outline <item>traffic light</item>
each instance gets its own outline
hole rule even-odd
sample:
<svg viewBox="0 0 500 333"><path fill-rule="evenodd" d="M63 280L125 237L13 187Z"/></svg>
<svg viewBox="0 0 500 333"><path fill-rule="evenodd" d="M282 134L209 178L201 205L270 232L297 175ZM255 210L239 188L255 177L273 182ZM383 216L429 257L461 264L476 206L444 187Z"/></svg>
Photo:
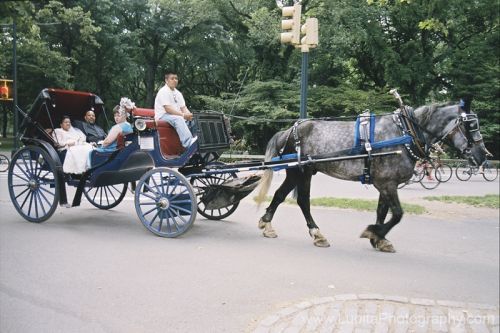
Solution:
<svg viewBox="0 0 500 333"><path fill-rule="evenodd" d="M293 6L282 7L282 16L288 18L281 21L282 30L285 31L281 33L281 43L286 44L292 44L296 45L300 43L300 34L301 12L301 4L296 4Z"/></svg>
<svg viewBox="0 0 500 333"><path fill-rule="evenodd" d="M301 44L303 45L307 45L310 47L316 47L318 43L318 19L316 18L307 18L305 23L301 28L301 32L303 36L301 40Z"/></svg>
<svg viewBox="0 0 500 333"><path fill-rule="evenodd" d="M11 101L13 100L12 91L12 85L13 81L12 80L4 79L0 79L0 101Z"/></svg>

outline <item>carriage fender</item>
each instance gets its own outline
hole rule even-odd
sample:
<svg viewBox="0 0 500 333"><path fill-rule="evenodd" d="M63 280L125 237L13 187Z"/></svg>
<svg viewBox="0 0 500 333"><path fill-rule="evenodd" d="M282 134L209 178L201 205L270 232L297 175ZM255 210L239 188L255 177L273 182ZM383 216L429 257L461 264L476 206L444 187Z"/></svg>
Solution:
<svg viewBox="0 0 500 333"><path fill-rule="evenodd" d="M253 191L257 186L261 177L260 175L251 175L246 177L233 179L220 184L213 184L208 187L200 199L200 201L204 203L207 209L220 209L236 203L243 199Z"/></svg>
<svg viewBox="0 0 500 333"><path fill-rule="evenodd" d="M120 168L120 170L146 169L151 169L155 167L154 161L148 152L142 151L137 151L130 154L129 156Z"/></svg>
<svg viewBox="0 0 500 333"><path fill-rule="evenodd" d="M54 147L49 143L43 140L34 138L23 138L22 142L26 145L32 145L37 146L41 148L47 152L55 165L55 171L57 179L59 190L59 203L62 205L67 204L67 197L65 184L65 180L62 163L60 159L59 155Z"/></svg>

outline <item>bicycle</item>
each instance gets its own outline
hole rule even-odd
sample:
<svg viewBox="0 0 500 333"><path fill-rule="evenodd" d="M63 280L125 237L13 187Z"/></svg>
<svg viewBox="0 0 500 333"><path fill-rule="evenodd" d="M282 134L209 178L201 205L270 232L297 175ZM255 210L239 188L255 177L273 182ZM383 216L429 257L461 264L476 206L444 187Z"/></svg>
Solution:
<svg viewBox="0 0 500 333"><path fill-rule="evenodd" d="M482 174L483 178L487 181L494 181L498 176L498 167L491 166L487 159L483 164L483 170L481 173L478 166L473 166L467 161L463 161L458 164L455 170L456 177L462 181L467 181L474 175Z"/></svg>
<svg viewBox="0 0 500 333"><path fill-rule="evenodd" d="M434 160L433 160L435 171L435 177L441 182L446 182L450 180L452 176L453 172L453 170L451 166L442 162L439 156Z"/></svg>
<svg viewBox="0 0 500 333"><path fill-rule="evenodd" d="M8 170L10 162L9 158L5 155L4 154L0 154L0 172L4 172Z"/></svg>
<svg viewBox="0 0 500 333"><path fill-rule="evenodd" d="M436 188L440 183L441 175L439 169L433 169L432 165L427 161L422 162L417 162L413 171L413 176L407 181L398 185L398 189L400 189L407 185L415 183L420 183L420 185L426 189L430 190Z"/></svg>

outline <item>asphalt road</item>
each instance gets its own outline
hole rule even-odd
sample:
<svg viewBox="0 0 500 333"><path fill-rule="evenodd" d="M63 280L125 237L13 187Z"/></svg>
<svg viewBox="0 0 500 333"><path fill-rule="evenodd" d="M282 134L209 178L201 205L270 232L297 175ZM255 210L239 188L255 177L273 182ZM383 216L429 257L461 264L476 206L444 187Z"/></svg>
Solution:
<svg viewBox="0 0 500 333"><path fill-rule="evenodd" d="M335 209L313 208L313 214L323 233L333 246L329 248L317 248L313 246L300 210L296 206L284 205L277 211L273 224L280 236L276 239L264 239L257 227L257 222L265 207L258 209L250 198L243 201L237 211L225 221L209 221L199 217L191 230L177 239L163 239L148 232L136 217L132 199L127 199L112 211L99 211L85 202L81 207L69 209L60 207L49 221L39 224L27 223L17 214L8 197L5 173L0 176L0 332L249 332L267 315L298 301L349 293L372 293L499 305L499 211L489 209L468 209L460 205L435 204L427 215L408 215L388 236L398 252L394 254L380 253L372 249L367 240L358 238L361 231L374 220L374 213ZM429 192L417 184L402 190L400 194L402 201L425 203L421 198L426 195L478 195L499 193L499 182L488 183L476 177L464 184L455 180ZM313 196L326 196L378 198L373 188L319 176L313 179ZM275 178L274 188L284 176L278 174Z"/></svg>

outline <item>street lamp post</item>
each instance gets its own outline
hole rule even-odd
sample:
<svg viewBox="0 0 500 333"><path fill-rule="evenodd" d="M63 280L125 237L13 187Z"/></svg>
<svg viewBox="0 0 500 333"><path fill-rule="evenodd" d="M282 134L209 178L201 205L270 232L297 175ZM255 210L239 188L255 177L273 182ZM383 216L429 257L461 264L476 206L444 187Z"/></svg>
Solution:
<svg viewBox="0 0 500 333"><path fill-rule="evenodd" d="M17 36L16 23L15 18L12 25L13 29L13 100L14 123L13 128L13 141L14 139L13 145L15 151L18 147L18 142L17 138L18 134L18 122L19 124L17 105L18 105L17 86Z"/></svg>
<svg viewBox="0 0 500 333"><path fill-rule="evenodd" d="M13 147L16 151L18 147L18 142L17 138L18 134L18 125L19 121L18 116L18 109L17 104L18 106L17 83L17 29L16 20L14 19L12 24L0 24L0 27L12 28L12 38L13 60L13 70L12 68L13 76L13 87L12 91L13 101L13 113L14 117L13 132Z"/></svg>

